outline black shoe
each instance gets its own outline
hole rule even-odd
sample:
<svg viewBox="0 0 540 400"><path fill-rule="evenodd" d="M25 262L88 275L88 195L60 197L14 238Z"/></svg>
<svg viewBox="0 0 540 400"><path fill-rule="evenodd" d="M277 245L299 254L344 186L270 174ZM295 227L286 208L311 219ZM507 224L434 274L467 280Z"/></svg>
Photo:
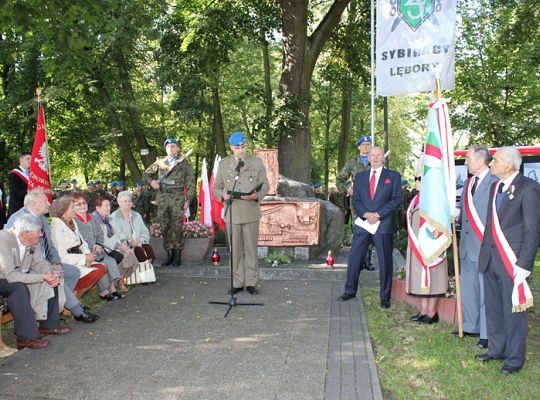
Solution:
<svg viewBox="0 0 540 400"><path fill-rule="evenodd" d="M425 316L424 314L421 314L421 312L419 312L415 315L410 317L409 320L412 321L417 321Z"/></svg>
<svg viewBox="0 0 540 400"><path fill-rule="evenodd" d="M501 374L506 376L517 372L520 371L521 368L514 367L503 365L502 369L501 370Z"/></svg>
<svg viewBox="0 0 540 400"><path fill-rule="evenodd" d="M481 349L487 349L488 347L488 339L479 339L478 344L477 342L477 347Z"/></svg>
<svg viewBox="0 0 540 400"><path fill-rule="evenodd" d="M104 296L98 296L103 300L104 300L108 302L113 301L115 301L119 299L118 297L114 295L109 293L110 294L108 294Z"/></svg>
<svg viewBox="0 0 540 400"><path fill-rule="evenodd" d="M470 337L479 337L479 333L473 333L465 331L463 331L463 336L465 337L469 336ZM454 331L450 333L454 336L459 337L459 331Z"/></svg>
<svg viewBox="0 0 540 400"><path fill-rule="evenodd" d="M340 301L347 301L351 299L357 297L355 296L357 295L348 293L344 293L337 299Z"/></svg>
<svg viewBox="0 0 540 400"><path fill-rule="evenodd" d="M88 312L87 313L91 311L91 308L87 306L83 305L81 305L82 308L84 312Z"/></svg>
<svg viewBox="0 0 540 400"><path fill-rule="evenodd" d="M229 289L228 294L235 294L240 292L244 290L244 288L237 288L233 287L232 289Z"/></svg>
<svg viewBox="0 0 540 400"><path fill-rule="evenodd" d="M174 260L175 256L175 250L168 250L167 253L168 256L166 260L163 264L165 266L169 266L173 265Z"/></svg>
<svg viewBox="0 0 540 400"><path fill-rule="evenodd" d="M475 360L481 362L490 362L488 361L496 360L497 358L492 356L487 353L483 353L485 354L479 354L475 355Z"/></svg>
<svg viewBox="0 0 540 400"><path fill-rule="evenodd" d="M82 314L78 316L74 316L74 319L77 321L87 323L92 323L98 320L99 318L99 316L89 312L83 312Z"/></svg>
<svg viewBox="0 0 540 400"><path fill-rule="evenodd" d="M247 286L247 291L252 295L256 295L258 294L258 290L253 286Z"/></svg>
<svg viewBox="0 0 540 400"><path fill-rule="evenodd" d="M390 308L391 304L390 306L390 301L388 300L381 300L380 305L381 308Z"/></svg>
<svg viewBox="0 0 540 400"><path fill-rule="evenodd" d="M425 315L420 319L418 319L418 322L424 324L431 324L436 323L439 321L439 317L437 313L432 317L428 316L430 315Z"/></svg>
<svg viewBox="0 0 540 400"><path fill-rule="evenodd" d="M126 297L125 294L123 294L117 291L114 291L116 292L111 293L119 299L124 299Z"/></svg>

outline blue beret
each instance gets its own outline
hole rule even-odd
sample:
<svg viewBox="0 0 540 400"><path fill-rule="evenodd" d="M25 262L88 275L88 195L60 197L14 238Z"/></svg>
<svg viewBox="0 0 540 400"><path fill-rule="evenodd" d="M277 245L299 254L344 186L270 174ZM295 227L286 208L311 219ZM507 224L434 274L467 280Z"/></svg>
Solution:
<svg viewBox="0 0 540 400"><path fill-rule="evenodd" d="M245 144L246 140L244 136L241 131L236 131L230 136L229 140L229 144L233 146L240 146L244 144Z"/></svg>
<svg viewBox="0 0 540 400"><path fill-rule="evenodd" d="M365 142L372 142L371 136L363 136L359 138L359 139L355 144L355 146L359 146L361 144Z"/></svg>
<svg viewBox="0 0 540 400"><path fill-rule="evenodd" d="M164 147L165 147L169 144L173 143L177 145L178 147L179 145L176 139L174 138L169 138L167 139L166 139L164 143Z"/></svg>
<svg viewBox="0 0 540 400"><path fill-rule="evenodd" d="M89 182L88 180L87 186L88 186L92 185L93 187L94 183L94 182L90 180Z"/></svg>
<svg viewBox="0 0 540 400"><path fill-rule="evenodd" d="M315 183L313 186L313 188L321 188L321 184L319 183Z"/></svg>
<svg viewBox="0 0 540 400"><path fill-rule="evenodd" d="M123 180L119 180L118 182L117 180L117 186L125 186L125 182Z"/></svg>
<svg viewBox="0 0 540 400"><path fill-rule="evenodd" d="M407 185L408 184L408 180L404 179L402 181L402 185Z"/></svg>
<svg viewBox="0 0 540 400"><path fill-rule="evenodd" d="M102 182L102 181L98 179L98 180L95 181L95 184L101 184Z"/></svg>
<svg viewBox="0 0 540 400"><path fill-rule="evenodd" d="M71 178L71 183L77 183L77 181L74 177L72 180Z"/></svg>
<svg viewBox="0 0 540 400"><path fill-rule="evenodd" d="M68 182L64 179L61 179L59 182L59 184L66 183Z"/></svg>
<svg viewBox="0 0 540 400"><path fill-rule="evenodd" d="M135 183L136 188L137 187L142 187L142 182L138 181Z"/></svg>
<svg viewBox="0 0 540 400"><path fill-rule="evenodd" d="M116 187L117 186L117 182L116 181L112 181L111 183L111 187Z"/></svg>

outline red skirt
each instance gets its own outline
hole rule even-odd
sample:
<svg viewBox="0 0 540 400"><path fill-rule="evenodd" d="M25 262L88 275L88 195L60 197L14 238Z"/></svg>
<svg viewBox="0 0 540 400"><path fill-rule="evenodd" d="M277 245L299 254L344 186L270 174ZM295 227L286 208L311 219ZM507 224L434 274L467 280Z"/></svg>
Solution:
<svg viewBox="0 0 540 400"><path fill-rule="evenodd" d="M83 277L78 280L77 284L73 290L81 290L93 286L101 277L107 273L107 267L103 264L94 264L92 265L95 269Z"/></svg>

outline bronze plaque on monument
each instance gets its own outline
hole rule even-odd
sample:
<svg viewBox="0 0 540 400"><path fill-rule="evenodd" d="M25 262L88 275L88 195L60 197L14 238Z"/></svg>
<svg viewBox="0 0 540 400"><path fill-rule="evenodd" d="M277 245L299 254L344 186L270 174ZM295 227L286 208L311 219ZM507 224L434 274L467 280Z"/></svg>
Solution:
<svg viewBox="0 0 540 400"><path fill-rule="evenodd" d="M320 203L315 201L268 201L261 203L262 218L260 224L258 246L298 246L317 245L319 237Z"/></svg>
<svg viewBox="0 0 540 400"><path fill-rule="evenodd" d="M267 194L271 196L276 195L279 175L278 149L260 149L254 151L254 155L261 159L265 167L269 182L269 190Z"/></svg>

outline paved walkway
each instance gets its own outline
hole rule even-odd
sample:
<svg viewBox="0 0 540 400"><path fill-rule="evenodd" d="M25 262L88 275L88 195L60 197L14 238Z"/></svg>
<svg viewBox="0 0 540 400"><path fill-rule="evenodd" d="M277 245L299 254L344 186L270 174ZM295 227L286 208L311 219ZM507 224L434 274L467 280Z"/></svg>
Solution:
<svg viewBox="0 0 540 400"><path fill-rule="evenodd" d="M251 296L244 292L237 294L238 302L263 302L264 306L235 306L227 318L222 318L228 307L208 304L211 300L228 301L226 278L185 278L182 268L158 269L158 283L136 287L126 299L104 305L98 312L102 319L90 326L73 322L74 331L68 335L50 338L50 346L42 350L23 350L6 360L0 361L0 399L286 399L382 399L362 302L357 299L344 303L336 301L344 282L305 280L262 280L260 296Z"/></svg>

